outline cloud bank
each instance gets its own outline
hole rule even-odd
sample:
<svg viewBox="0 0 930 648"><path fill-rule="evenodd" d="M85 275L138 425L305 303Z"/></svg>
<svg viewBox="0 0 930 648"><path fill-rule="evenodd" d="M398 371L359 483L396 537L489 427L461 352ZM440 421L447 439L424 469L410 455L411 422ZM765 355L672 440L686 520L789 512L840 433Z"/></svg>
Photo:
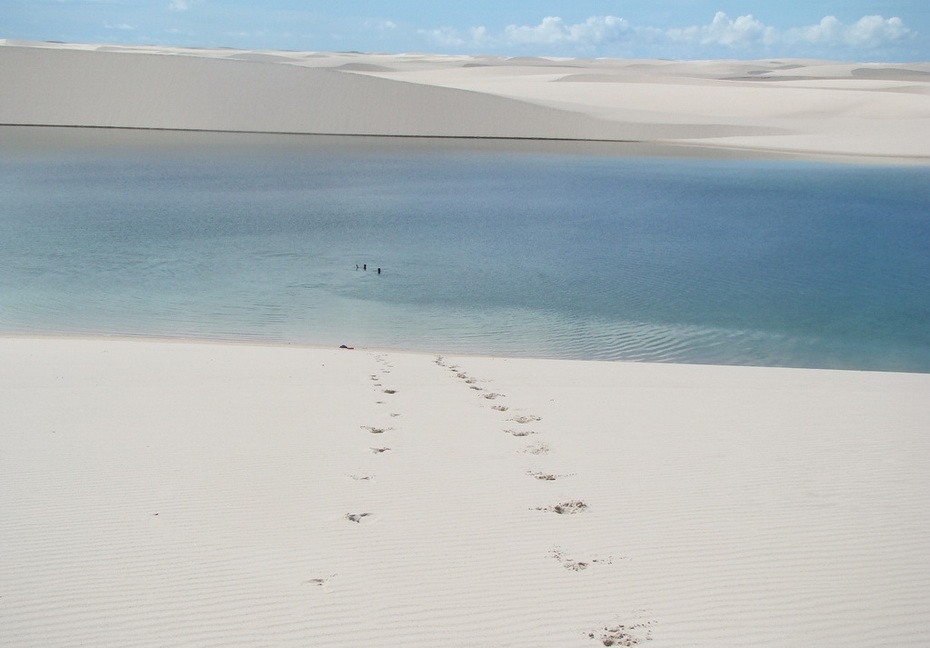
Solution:
<svg viewBox="0 0 930 648"><path fill-rule="evenodd" d="M571 24L556 16L545 17L538 25L509 25L495 34L482 25L463 31L450 28L420 30L420 34L436 44L446 47L473 47L489 49L502 49L528 47L545 47L586 54L610 45L630 48L661 45L688 46L692 52L695 48L731 50L735 53L757 50L766 51L778 48L807 49L849 49L867 52L898 43L914 35L899 17L885 18L879 15L864 16L855 23L847 24L832 16L826 16L818 24L781 29L766 24L749 14L732 18L723 12L717 12L709 24L663 29L634 25L624 18L610 15L590 17L583 22Z"/></svg>

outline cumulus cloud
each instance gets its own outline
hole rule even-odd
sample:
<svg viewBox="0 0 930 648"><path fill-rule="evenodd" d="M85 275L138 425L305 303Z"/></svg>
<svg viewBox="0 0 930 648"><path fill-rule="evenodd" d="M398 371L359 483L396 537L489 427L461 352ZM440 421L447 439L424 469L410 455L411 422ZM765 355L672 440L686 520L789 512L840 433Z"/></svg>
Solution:
<svg viewBox="0 0 930 648"><path fill-rule="evenodd" d="M672 41L710 45L720 45L733 48L744 47L759 42L766 44L772 44L778 40L777 30L764 24L751 15L746 15L731 19L725 12L717 12L710 24L683 28L673 28L665 31L665 35Z"/></svg>
<svg viewBox="0 0 930 648"><path fill-rule="evenodd" d="M476 43L470 43L463 37L459 31L452 28L445 27L430 29L418 29L418 33L432 42L443 47L463 47L469 45L473 45ZM475 29L485 29L483 27Z"/></svg>
<svg viewBox="0 0 930 648"><path fill-rule="evenodd" d="M569 24L560 17L551 16L544 18L538 25L509 25L500 33L493 33L484 26L478 26L466 31L462 31L450 28L441 28L429 30L419 30L420 34L441 45L448 46L484 46L494 48L500 48L516 46L559 46L581 50L621 39L624 33L631 29L628 20L613 16L593 16L581 23Z"/></svg>
<svg viewBox="0 0 930 648"><path fill-rule="evenodd" d="M621 44L628 47L651 45L687 45L697 49L722 48L736 51L763 50L779 46L797 46L802 45L861 50L873 50L901 41L913 34L899 17L865 16L853 24L845 24L833 16L826 16L818 24L782 29L769 25L749 14L732 18L723 11L716 13L711 21L705 24L662 29L657 27L633 25L625 18L610 15L593 16L582 22L570 23L557 16L548 16L537 25L509 25L496 34L483 26L464 31L450 28L420 30L420 34L437 44L447 47L478 47L497 49L536 47L582 52Z"/></svg>
<svg viewBox="0 0 930 648"><path fill-rule="evenodd" d="M894 17L886 19L879 15L872 15L864 17L846 29L843 38L846 43L853 46L878 47L888 42L899 40L909 35L910 31L899 17Z"/></svg>
<svg viewBox="0 0 930 648"><path fill-rule="evenodd" d="M566 44L588 46L615 40L630 29L629 22L621 17L609 16L594 16L581 23L567 25L562 18L552 16L544 18L542 22L535 26L524 26L510 25L505 28L503 36L504 41L515 44Z"/></svg>
<svg viewBox="0 0 930 648"><path fill-rule="evenodd" d="M813 44L836 42L840 40L844 27L840 21L834 16L826 16L818 24L795 28L787 30L784 35L784 40L789 43L794 43L801 42Z"/></svg>
<svg viewBox="0 0 930 648"><path fill-rule="evenodd" d="M427 30L423 29L417 30L419 35L440 46L456 48L469 47L495 47L500 45L500 41L493 38L485 27L479 25L464 32L452 28L444 27Z"/></svg>

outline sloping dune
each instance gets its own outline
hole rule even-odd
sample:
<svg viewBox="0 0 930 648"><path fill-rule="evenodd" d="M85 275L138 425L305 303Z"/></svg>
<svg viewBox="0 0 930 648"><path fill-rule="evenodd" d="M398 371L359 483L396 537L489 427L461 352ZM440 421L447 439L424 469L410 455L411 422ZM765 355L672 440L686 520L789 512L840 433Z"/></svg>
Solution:
<svg viewBox="0 0 930 648"><path fill-rule="evenodd" d="M930 534L927 375L428 356L389 352L104 340L0 339L5 371L0 372L0 509L0 624L5 648L88 646L340 646L596 648L605 645L663 648L846 648L857 645L922 648L930 644Z"/></svg>
<svg viewBox="0 0 930 648"><path fill-rule="evenodd" d="M623 139L631 136L621 124L611 124L582 115L481 93L406 83L322 68L189 56L93 52L58 49L0 47L0 86L17 90L0 95L0 123L25 124L369 135L593 139Z"/></svg>
<svg viewBox="0 0 930 648"><path fill-rule="evenodd" d="M930 162L930 64L858 64L807 60L695 61L510 58L400 54L277 52L0 42L0 124L241 131L286 133L639 142L693 147L767 155L839 156L919 162Z"/></svg>

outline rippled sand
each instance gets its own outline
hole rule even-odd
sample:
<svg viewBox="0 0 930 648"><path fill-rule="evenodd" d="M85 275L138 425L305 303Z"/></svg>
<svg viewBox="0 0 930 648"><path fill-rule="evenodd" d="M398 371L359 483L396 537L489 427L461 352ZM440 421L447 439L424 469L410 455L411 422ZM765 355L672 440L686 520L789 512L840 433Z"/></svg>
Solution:
<svg viewBox="0 0 930 648"><path fill-rule="evenodd" d="M1 338L0 518L0 619L4 646L326 646L368 643L396 646L595 646L599 645L845 647L870 637L880 645L920 648L930 643L930 512L928 375L455 357L377 351L127 341Z"/></svg>

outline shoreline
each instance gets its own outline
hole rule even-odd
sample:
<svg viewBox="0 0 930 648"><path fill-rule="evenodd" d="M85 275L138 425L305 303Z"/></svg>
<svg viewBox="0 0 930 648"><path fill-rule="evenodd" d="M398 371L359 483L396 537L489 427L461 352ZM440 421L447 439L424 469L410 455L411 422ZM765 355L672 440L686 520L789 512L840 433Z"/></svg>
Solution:
<svg viewBox="0 0 930 648"><path fill-rule="evenodd" d="M627 359L581 358L538 355L511 355L500 353L460 350L441 350L410 347L369 346L346 339L346 348L318 343L242 337L192 337L188 335L163 335L151 334L55 332L7 332L0 332L0 340L23 341L99 342L208 346L311 351L353 351L376 354L385 353L428 357L445 356L483 360L580 363L684 367L688 367L698 370L705 368L730 369L769 370L789 372L831 372L912 376L930 376L930 372L883 369L783 365L731 364L708 362L659 361Z"/></svg>
<svg viewBox="0 0 930 648"><path fill-rule="evenodd" d="M531 153L620 157L641 157L746 161L799 162L861 166L930 166L930 156L908 156L765 148L750 148L724 144L635 140L547 138L541 137L401 135L222 130L81 125L0 123L0 140L6 145L31 150L54 146L51 142L39 144L27 134L30 129L49 134L51 139L61 140L54 133L83 132L92 136L96 133L159 135L223 135L248 137L289 138L295 144L313 139L328 140L348 139L364 143L406 144L423 145L428 148L486 147L509 153ZM96 146L108 146L98 142L84 142Z"/></svg>
<svg viewBox="0 0 930 648"><path fill-rule="evenodd" d="M883 637L897 646L918 648L930 640L930 617L922 603L930 580L930 513L926 510L930 375L476 357L395 352L136 340L13 339L0 336L6 370L0 378L4 449L0 459L4 583L0 619L9 646L90 644L149 645L344 645L365 637L415 648L436 645L594 646L627 639L659 648L762 645L843 647L881 624Z"/></svg>

